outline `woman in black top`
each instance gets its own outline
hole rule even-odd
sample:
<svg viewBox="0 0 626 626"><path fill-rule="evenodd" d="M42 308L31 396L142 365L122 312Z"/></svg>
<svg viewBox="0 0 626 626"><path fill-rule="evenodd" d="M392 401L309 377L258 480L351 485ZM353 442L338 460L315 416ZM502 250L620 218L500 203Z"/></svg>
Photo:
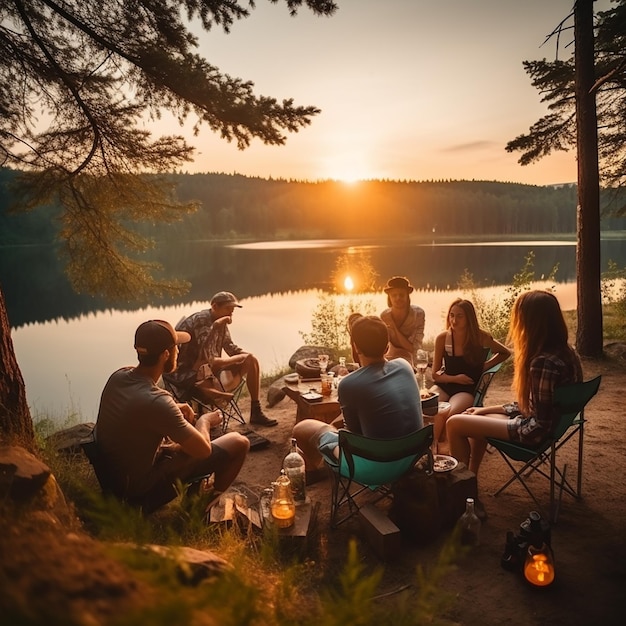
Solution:
<svg viewBox="0 0 626 626"><path fill-rule="evenodd" d="M439 393L439 400L450 402L450 412L438 414L435 420L434 437L435 444L445 437L445 425L448 416L460 413L473 405L476 388L481 375L486 370L506 360L510 355L508 348L496 340L487 332L479 328L478 322L474 306L470 301L458 298L450 306L447 316L447 329L436 337L432 368L432 377L435 384L430 390Z"/></svg>

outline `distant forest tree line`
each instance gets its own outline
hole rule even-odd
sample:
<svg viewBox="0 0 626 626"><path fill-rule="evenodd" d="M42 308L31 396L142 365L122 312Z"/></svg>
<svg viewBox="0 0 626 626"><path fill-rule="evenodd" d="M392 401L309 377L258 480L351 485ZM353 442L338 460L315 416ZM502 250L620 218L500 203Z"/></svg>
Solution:
<svg viewBox="0 0 626 626"><path fill-rule="evenodd" d="M321 237L325 238L422 237L453 238L461 236L574 234L576 230L576 184L541 186L489 181L428 181L424 182L375 180L349 184L337 181L306 182L278 179L266 179L219 173L187 174L180 173L167 176L177 198L182 201L196 201L199 209L172 224L138 222L135 228L142 234L161 240L175 238L186 240L245 237L284 238ZM0 246L52 242L57 227L55 220L61 209L53 206L17 214L7 212L11 202L10 184L15 172L2 168L0 178L3 191L0 202ZM614 191L603 191L603 230L622 230L626 228L626 219L611 214L611 206L619 205Z"/></svg>

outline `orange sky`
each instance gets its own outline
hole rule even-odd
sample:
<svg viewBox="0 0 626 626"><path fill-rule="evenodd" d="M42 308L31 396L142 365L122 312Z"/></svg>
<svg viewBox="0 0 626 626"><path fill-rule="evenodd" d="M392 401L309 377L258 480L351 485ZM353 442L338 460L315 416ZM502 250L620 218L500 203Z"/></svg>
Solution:
<svg viewBox="0 0 626 626"><path fill-rule="evenodd" d="M573 0L338 0L339 11L331 18L316 18L303 8L297 18L290 18L283 2L276 5L260 0L249 18L234 25L228 36L216 29L201 36L199 53L224 72L255 83L255 93L278 98L294 98L296 104L319 106L322 111L310 126L289 137L284 147L265 147L258 141L242 152L205 128L196 139L179 127L167 127L167 132L184 133L197 149L196 161L183 169L190 172L234 172L252 176L314 180L332 178L348 180L374 178L423 180L434 179L480 179L542 184L576 181L575 155L561 153L524 168L517 163L518 155L505 153L505 144L533 124L547 110L522 67L522 61L555 57L555 43L543 40L573 8ZM609 0L596 1L596 10L609 8ZM570 30L561 40L562 46L573 36ZM573 51L561 47L561 58Z"/></svg>

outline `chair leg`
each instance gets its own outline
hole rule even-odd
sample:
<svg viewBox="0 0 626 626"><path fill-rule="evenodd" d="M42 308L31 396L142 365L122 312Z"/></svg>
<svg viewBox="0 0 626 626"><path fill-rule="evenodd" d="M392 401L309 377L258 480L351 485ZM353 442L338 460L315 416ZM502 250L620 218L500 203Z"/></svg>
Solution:
<svg viewBox="0 0 626 626"><path fill-rule="evenodd" d="M584 414L581 414L581 423L579 427L578 438L579 436L578 456L577 479L577 486L576 493L578 498L582 498L582 483L583 461L583 453L584 431Z"/></svg>
<svg viewBox="0 0 626 626"><path fill-rule="evenodd" d="M521 470L517 471L513 465L505 455L501 454L501 455L511 470L513 475L507 482L494 493L494 496L497 496L516 480L518 480L535 503L541 510L541 505L526 483L523 478L523 474L531 464L527 463L523 466Z"/></svg>

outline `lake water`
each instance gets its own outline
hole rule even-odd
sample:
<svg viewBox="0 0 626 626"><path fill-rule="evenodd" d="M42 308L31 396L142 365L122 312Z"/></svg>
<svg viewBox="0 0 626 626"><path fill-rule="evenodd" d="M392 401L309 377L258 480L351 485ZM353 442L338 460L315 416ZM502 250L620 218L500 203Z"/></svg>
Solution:
<svg viewBox="0 0 626 626"><path fill-rule="evenodd" d="M48 277L40 285L31 278L40 274L31 266L14 262L12 276L0 275L5 294L16 354L26 385L27 398L34 418L48 417L60 424L77 413L82 421L95 421L100 394L109 375L118 367L137 363L133 345L134 329L149 318L165 318L174 324L182 317L208 306L212 293L226 288L239 296L244 308L236 310L231 332L235 342L258 356L264 372L273 373L286 365L293 352L303 344L300 332L311 332L311 318L321 295L331 288L329 278L338 255L366 249L382 285L390 275L405 274L417 288L410 298L426 310L426 341L432 340L444 326L444 316L451 300L461 293L455 286L465 267L473 274L482 294L487 299L503 293L513 274L520 270L529 251L534 251L536 276L549 273L556 263L559 267L555 292L565 310L576 308L575 267L575 244L559 242L492 242L485 244L408 245L337 241L270 242L232 246L196 245L184 249L181 257L163 263L191 282L190 293L176 303L159 303L129 310L106 307L106 303L72 294L60 272L53 287ZM372 301L377 313L386 307L386 295L381 291L358 296L332 295L342 301ZM603 242L603 257L626 266L623 241ZM19 267L28 267L29 279L14 276ZM40 271L44 276L50 269L44 254ZM30 287L16 300L16 292L25 282ZM1 256L0 267L6 267Z"/></svg>

